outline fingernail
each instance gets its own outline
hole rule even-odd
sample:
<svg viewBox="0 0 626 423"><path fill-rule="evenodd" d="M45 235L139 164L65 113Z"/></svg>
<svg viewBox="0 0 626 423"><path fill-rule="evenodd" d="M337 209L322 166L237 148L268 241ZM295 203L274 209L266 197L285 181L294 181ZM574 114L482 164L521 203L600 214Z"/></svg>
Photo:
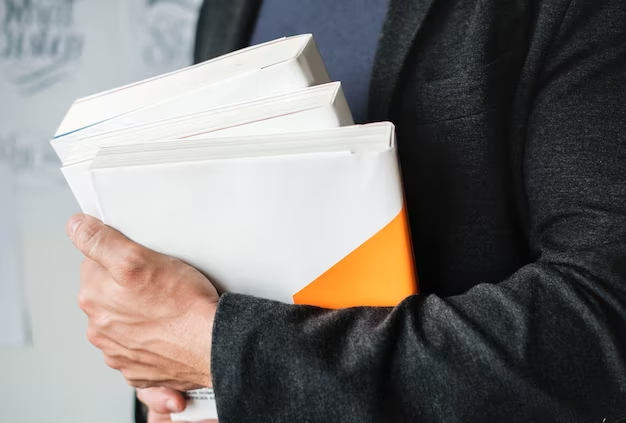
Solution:
<svg viewBox="0 0 626 423"><path fill-rule="evenodd" d="M173 400L174 399L169 399L168 401L167 399L166 405L167 409L171 412L181 412L182 410L177 401Z"/></svg>
<svg viewBox="0 0 626 423"><path fill-rule="evenodd" d="M69 235L73 237L79 224L84 220L86 216L83 214L79 214L74 216L70 219L69 228Z"/></svg>

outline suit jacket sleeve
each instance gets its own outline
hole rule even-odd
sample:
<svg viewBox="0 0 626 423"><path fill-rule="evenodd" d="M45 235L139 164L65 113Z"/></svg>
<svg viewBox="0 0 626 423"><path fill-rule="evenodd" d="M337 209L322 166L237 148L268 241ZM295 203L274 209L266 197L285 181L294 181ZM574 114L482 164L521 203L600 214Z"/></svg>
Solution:
<svg viewBox="0 0 626 423"><path fill-rule="evenodd" d="M622 1L573 0L553 41L528 120L524 158L524 183L530 211L530 247L537 259L498 284L482 284L457 297L412 296L394 308L357 308L333 311L311 307L288 305L229 293L221 298L215 322L212 352L212 373L221 423L261 419L272 422L499 421L521 421L611 422L626 414L626 112L626 7Z"/></svg>

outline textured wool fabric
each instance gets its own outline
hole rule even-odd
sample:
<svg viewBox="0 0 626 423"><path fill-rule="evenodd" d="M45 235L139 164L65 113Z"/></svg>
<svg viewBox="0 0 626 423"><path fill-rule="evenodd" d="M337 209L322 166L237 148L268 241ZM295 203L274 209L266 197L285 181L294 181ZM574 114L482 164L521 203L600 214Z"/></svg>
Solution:
<svg viewBox="0 0 626 423"><path fill-rule="evenodd" d="M366 122L369 85L377 44L390 0L263 0L250 44L257 44L282 37L312 32L332 80L341 81L345 95L356 123Z"/></svg>
<svg viewBox="0 0 626 423"><path fill-rule="evenodd" d="M398 128L399 149L422 295L412 296L395 308L357 308L333 311L284 304L233 294L221 297L214 326L212 353L213 380L221 423L254 421L285 422L615 422L626 413L626 109L626 4L621 0L486 0L482 1L392 0L379 48L370 93L372 119L391 119Z"/></svg>

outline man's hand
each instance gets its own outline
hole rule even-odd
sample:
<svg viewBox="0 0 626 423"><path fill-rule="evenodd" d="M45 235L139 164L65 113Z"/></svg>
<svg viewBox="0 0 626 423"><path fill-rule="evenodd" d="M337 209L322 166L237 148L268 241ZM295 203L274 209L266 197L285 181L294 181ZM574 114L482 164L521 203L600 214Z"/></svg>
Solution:
<svg viewBox="0 0 626 423"><path fill-rule="evenodd" d="M122 373L130 385L139 388L160 386L182 391L211 386L210 357L212 327L218 300L217 291L202 274L179 260L153 252L131 241L93 217L77 214L69 220L67 230L72 241L87 257L81 265L81 286L79 296L79 305L89 318L87 337L92 344L103 351L106 364Z"/></svg>
<svg viewBox="0 0 626 423"><path fill-rule="evenodd" d="M145 389L139 389L137 392L138 399L142 402L149 408L148 423L171 423L170 413L183 411L185 405L185 401L181 393L167 388L149 388ZM200 423L216 423L216 420L208 420Z"/></svg>

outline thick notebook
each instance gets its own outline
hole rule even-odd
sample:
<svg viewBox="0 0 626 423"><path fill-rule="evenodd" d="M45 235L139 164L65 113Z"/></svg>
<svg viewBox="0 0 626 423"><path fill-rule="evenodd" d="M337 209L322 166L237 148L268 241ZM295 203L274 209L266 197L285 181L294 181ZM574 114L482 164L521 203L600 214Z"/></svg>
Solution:
<svg viewBox="0 0 626 423"><path fill-rule="evenodd" d="M279 301L335 308L354 306L394 306L416 291L411 248L395 146L393 126L390 122L313 132L189 141L183 144L178 141L102 148L91 166L91 179L103 221L148 248L179 258L200 270L222 291L242 293Z"/></svg>
<svg viewBox="0 0 626 423"><path fill-rule="evenodd" d="M109 129L118 129L129 123L144 123L152 121L156 118L189 113L204 109L238 103L284 93L314 85L330 82L328 74L311 34L280 39L241 50L184 69L80 99L74 102L57 131L53 144L57 152L62 152L65 142L71 142L69 135L77 131L100 125ZM112 122L108 121L159 103L164 103L145 114L140 113Z"/></svg>
<svg viewBox="0 0 626 423"><path fill-rule="evenodd" d="M206 137L247 134L265 134L329 128L353 124L352 117L339 83L329 83L273 97L153 122L83 138L71 146L66 153L62 171L83 212L101 219L88 175L88 170L94 157L101 147L108 145L119 145L151 142L174 138L181 139L181 143L199 136Z"/></svg>

